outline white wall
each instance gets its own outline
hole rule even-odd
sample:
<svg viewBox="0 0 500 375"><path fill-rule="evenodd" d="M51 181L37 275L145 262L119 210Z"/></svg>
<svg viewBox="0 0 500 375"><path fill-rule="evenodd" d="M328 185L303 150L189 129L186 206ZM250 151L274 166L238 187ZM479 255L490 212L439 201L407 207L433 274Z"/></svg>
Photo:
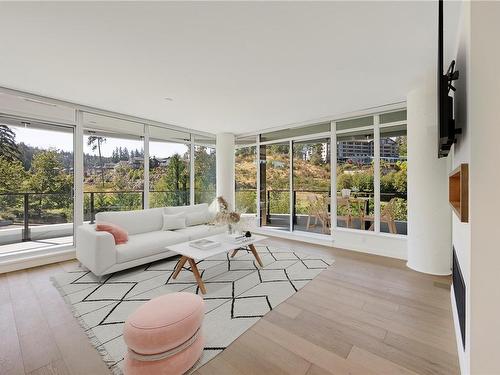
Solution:
<svg viewBox="0 0 500 375"><path fill-rule="evenodd" d="M498 166L499 157L500 127L500 50L499 44L500 30L500 2L471 2L471 60L469 125L471 130L470 135L470 212L471 220L470 287L471 317L470 365L472 374L500 374L500 361L498 357L500 349L500 289L498 284L500 280L500 250L496 236L499 226L497 219L500 211L500 170Z"/></svg>
<svg viewBox="0 0 500 375"><path fill-rule="evenodd" d="M460 163L470 163L470 131L468 128L468 111L469 103L467 90L470 73L470 2L463 2L461 16L459 27L456 50L456 55L452 57L456 60L456 67L459 71L460 75L459 80L454 84L457 89L455 97L455 118L457 127L462 128L462 135L458 137L458 141L453 147L450 153L449 159L451 159L450 171L457 167ZM456 215L452 213L452 243L458 258L466 287L466 344L464 350L461 340L456 312L456 306L454 306L454 317L456 330L457 348L461 370L463 374L469 374L470 323L470 223L461 223ZM452 304L455 305L454 299L452 297Z"/></svg>
<svg viewBox="0 0 500 375"><path fill-rule="evenodd" d="M453 222L453 241L466 283L467 293L466 349L463 351L459 342L458 347L462 374L500 374L500 363L498 356L500 345L500 289L497 284L500 279L500 252L495 235L498 228L497 216L500 209L500 199L498 193L500 182L500 173L497 166L498 160L498 143L500 139L500 77L496 72L500 64L500 51L498 40L500 33L500 2L464 2L456 54L457 68L460 72L460 79L457 84L457 94L455 98L457 123L463 127L464 131L452 153L453 167L462 162L469 162L469 224L461 223L454 217Z"/></svg>
<svg viewBox="0 0 500 375"><path fill-rule="evenodd" d="M334 229L333 234L333 244L335 247L383 256L391 257L399 259L407 259L407 236L401 235L397 236L390 234L385 234L381 233L377 234L372 232L356 230Z"/></svg>

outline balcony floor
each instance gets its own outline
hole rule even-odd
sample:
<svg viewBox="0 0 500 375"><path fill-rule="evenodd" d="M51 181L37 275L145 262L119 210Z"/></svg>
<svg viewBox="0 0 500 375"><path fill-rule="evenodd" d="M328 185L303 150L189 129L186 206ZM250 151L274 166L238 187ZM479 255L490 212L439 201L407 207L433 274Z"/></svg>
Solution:
<svg viewBox="0 0 500 375"><path fill-rule="evenodd" d="M307 230L307 215L297 215L297 221L294 225L294 231L296 231L312 233L329 235L331 229L327 228L326 232L324 231L320 221L316 222L312 216L310 222L311 226ZM266 224L264 228L287 231L289 230L290 222L290 216L287 214L270 214L270 223ZM407 235L407 223L401 221L396 223L398 234ZM351 225L351 229L360 229L360 221L355 219ZM381 232L386 233L390 233L386 223L381 223ZM337 227L345 227L345 221L337 221Z"/></svg>
<svg viewBox="0 0 500 375"><path fill-rule="evenodd" d="M21 253L26 251L47 249L55 246L70 245L73 243L73 236L66 236L62 237L59 237L48 239L30 241L8 244L0 245L0 255L4 255L10 253Z"/></svg>

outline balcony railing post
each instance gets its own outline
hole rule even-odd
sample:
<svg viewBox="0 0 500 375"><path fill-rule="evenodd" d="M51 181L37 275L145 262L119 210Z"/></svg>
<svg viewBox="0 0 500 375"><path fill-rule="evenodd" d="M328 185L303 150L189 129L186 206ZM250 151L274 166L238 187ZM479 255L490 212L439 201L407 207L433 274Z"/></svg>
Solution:
<svg viewBox="0 0 500 375"><path fill-rule="evenodd" d="M267 190L267 194L266 211L266 224L270 224L271 223L270 208L270 190Z"/></svg>
<svg viewBox="0 0 500 375"><path fill-rule="evenodd" d="M22 241L24 242L29 241L31 240L30 236L29 219L29 196L28 192L23 194L24 202L24 218L23 216L24 222L24 226L22 234Z"/></svg>
<svg viewBox="0 0 500 375"><path fill-rule="evenodd" d="M296 225L297 223L296 206L296 192L297 191L293 190L293 194L292 195L293 199L292 203L292 207L293 213L292 211L293 219L293 224Z"/></svg>
<svg viewBox="0 0 500 375"><path fill-rule="evenodd" d="M145 207L145 195L143 190L141 193L141 199L142 209L146 208Z"/></svg>
<svg viewBox="0 0 500 375"><path fill-rule="evenodd" d="M90 214L91 218L90 222L92 225L95 221L95 217L94 200L94 192L90 192Z"/></svg>

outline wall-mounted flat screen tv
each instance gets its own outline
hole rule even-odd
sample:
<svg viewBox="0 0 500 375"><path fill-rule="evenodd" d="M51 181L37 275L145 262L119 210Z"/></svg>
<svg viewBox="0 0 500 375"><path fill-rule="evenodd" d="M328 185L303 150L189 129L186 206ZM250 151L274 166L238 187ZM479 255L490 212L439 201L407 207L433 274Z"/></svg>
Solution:
<svg viewBox="0 0 500 375"><path fill-rule="evenodd" d="M443 157L447 156L452 146L456 141L456 135L461 133L461 129L456 129L454 117L454 102L453 98L450 94L450 90L456 91L452 84L454 80L457 80L459 75L458 71L455 71L455 61L453 60L445 73L444 71L444 49L443 0L438 0L438 75L437 79L438 103L438 157Z"/></svg>

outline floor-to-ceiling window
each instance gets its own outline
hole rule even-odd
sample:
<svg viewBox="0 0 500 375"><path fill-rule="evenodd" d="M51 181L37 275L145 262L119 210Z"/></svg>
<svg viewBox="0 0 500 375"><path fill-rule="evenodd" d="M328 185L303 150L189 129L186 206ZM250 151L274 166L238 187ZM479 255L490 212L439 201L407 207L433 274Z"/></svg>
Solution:
<svg viewBox="0 0 500 375"><path fill-rule="evenodd" d="M380 223L380 232L396 234L407 234L407 148L406 115L405 111L385 114L380 115Z"/></svg>
<svg viewBox="0 0 500 375"><path fill-rule="evenodd" d="M244 182L251 175L257 174L259 223L264 228L330 235L332 226L339 230L371 231L399 235L407 233L406 160L406 111L401 109L393 111L275 131L260 134L257 148L259 167L254 173L251 167L252 163L245 162L254 149L239 146L236 152L236 200L238 209L243 212L254 203L242 198ZM336 167L335 174L331 174L332 164ZM335 142L331 151L332 137ZM332 206L337 208L332 213Z"/></svg>
<svg viewBox="0 0 500 375"><path fill-rule="evenodd" d="M0 117L0 256L15 253L52 247L64 248L73 244L73 227L74 205L73 197L74 179L74 127L14 118Z"/></svg>
<svg viewBox="0 0 500 375"><path fill-rule="evenodd" d="M337 188L337 226L363 230L374 230L374 139L373 116L337 122L336 132L337 146L337 168L336 172Z"/></svg>
<svg viewBox="0 0 500 375"><path fill-rule="evenodd" d="M255 145L245 146L236 147L235 152L235 207L237 211L243 214L257 214L257 171L256 156L257 149Z"/></svg>
<svg viewBox="0 0 500 375"><path fill-rule="evenodd" d="M158 127L150 126L149 129L149 207L175 206L186 205L190 205L190 134Z"/></svg>
<svg viewBox="0 0 500 375"><path fill-rule="evenodd" d="M312 232L324 234L330 234L330 205L330 137L320 139L297 141L293 141L293 188L292 192L293 212L293 230Z"/></svg>
<svg viewBox="0 0 500 375"><path fill-rule="evenodd" d="M290 143L287 141L278 143L264 144L260 145L259 159L260 163L260 222L262 226L275 229L286 230L290 230Z"/></svg>
<svg viewBox="0 0 500 375"><path fill-rule="evenodd" d="M18 252L41 250L45 252L73 248L73 227L93 220L99 211L133 210L145 207L157 207L169 205L183 205L213 201L216 191L216 170L215 136L205 133L198 133L170 125L96 109L86 108L24 93L6 93L0 89L1 102L0 126L0 257L16 259ZM30 118L16 117L22 113Z"/></svg>
<svg viewBox="0 0 500 375"><path fill-rule="evenodd" d="M195 143L194 150L194 203L210 203L216 198L216 159L215 138L199 136L198 135L193 138Z"/></svg>
<svg viewBox="0 0 500 375"><path fill-rule="evenodd" d="M84 137L83 141L84 161L83 179L84 183L84 221L93 221L97 212L104 211L136 210L144 207L144 152L143 125L109 117L84 113Z"/></svg>

